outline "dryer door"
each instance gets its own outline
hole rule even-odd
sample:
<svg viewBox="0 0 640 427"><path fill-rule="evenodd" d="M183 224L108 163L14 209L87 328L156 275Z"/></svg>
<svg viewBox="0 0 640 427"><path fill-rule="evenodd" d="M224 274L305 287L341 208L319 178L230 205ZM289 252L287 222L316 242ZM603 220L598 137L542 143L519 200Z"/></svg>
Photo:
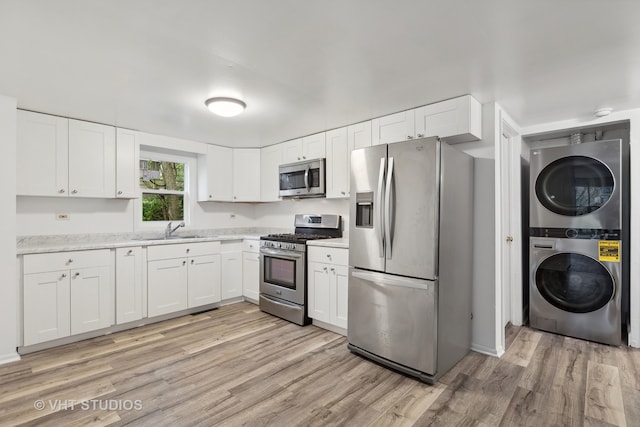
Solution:
<svg viewBox="0 0 640 427"><path fill-rule="evenodd" d="M544 299L555 307L568 312L579 313L586 313L595 311L605 306L615 295L615 283L613 277L601 263L590 257L575 253L559 253L551 256L540 263L535 274L535 283L538 290Z"/></svg>
<svg viewBox="0 0 640 427"><path fill-rule="evenodd" d="M584 215L596 211L606 204L611 197L614 189L614 177L610 169L603 163L593 158L582 156L568 156L552 162L541 171L536 179L535 188L536 197L545 208L557 214L574 217Z"/></svg>

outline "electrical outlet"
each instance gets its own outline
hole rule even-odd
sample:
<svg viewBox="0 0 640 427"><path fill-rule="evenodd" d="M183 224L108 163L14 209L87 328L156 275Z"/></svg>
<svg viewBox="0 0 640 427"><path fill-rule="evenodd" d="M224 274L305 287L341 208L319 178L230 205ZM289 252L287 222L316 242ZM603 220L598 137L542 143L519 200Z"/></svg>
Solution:
<svg viewBox="0 0 640 427"><path fill-rule="evenodd" d="M65 221L70 219L69 216L69 214L65 213L57 213L56 215L56 219Z"/></svg>

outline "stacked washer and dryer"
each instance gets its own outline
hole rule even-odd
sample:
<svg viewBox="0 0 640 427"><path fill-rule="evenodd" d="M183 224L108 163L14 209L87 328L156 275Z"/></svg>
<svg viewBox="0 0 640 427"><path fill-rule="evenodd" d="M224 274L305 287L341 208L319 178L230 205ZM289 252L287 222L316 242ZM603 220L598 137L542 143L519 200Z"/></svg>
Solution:
<svg viewBox="0 0 640 427"><path fill-rule="evenodd" d="M565 335L613 345L622 345L628 314L628 169L628 151L622 140L617 139L530 150L530 284L529 289L530 325L535 328Z"/></svg>

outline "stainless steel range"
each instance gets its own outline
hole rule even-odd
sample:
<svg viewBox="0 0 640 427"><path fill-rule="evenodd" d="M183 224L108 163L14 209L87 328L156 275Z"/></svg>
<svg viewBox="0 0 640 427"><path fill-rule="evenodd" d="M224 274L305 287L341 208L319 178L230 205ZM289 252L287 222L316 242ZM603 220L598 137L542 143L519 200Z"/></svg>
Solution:
<svg viewBox="0 0 640 427"><path fill-rule="evenodd" d="M305 325L310 323L307 313L306 241L311 240L342 237L341 217L337 215L322 215L296 214L295 219L295 234L272 234L261 237L260 248L260 295L259 302L261 310L300 325Z"/></svg>

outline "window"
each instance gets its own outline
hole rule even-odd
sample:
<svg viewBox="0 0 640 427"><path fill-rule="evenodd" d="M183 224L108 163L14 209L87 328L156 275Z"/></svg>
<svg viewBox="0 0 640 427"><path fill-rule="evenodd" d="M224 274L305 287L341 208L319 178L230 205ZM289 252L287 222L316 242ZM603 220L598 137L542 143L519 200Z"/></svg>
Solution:
<svg viewBox="0 0 640 427"><path fill-rule="evenodd" d="M141 191L142 212L142 222L185 220L185 178L187 170L186 162L181 162L155 155L145 156L141 154L139 183Z"/></svg>

